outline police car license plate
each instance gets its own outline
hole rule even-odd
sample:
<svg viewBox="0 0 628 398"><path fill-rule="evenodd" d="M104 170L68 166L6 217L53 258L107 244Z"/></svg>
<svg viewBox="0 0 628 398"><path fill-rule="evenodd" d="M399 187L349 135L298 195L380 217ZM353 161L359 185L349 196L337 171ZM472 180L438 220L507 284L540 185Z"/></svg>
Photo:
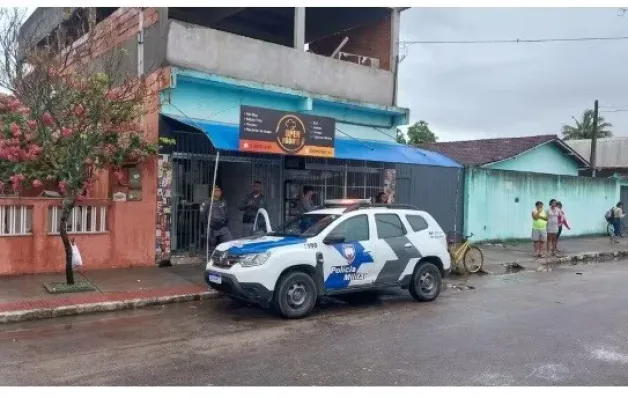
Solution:
<svg viewBox="0 0 628 398"><path fill-rule="evenodd" d="M222 276L219 274L210 273L208 278L210 282L218 284L221 284L222 282Z"/></svg>

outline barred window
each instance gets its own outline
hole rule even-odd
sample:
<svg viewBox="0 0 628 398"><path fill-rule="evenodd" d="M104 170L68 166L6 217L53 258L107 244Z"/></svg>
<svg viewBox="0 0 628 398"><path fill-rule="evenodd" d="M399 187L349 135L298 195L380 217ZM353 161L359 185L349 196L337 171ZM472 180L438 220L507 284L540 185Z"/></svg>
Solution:
<svg viewBox="0 0 628 398"><path fill-rule="evenodd" d="M67 222L67 233L101 233L107 231L107 206L89 206L75 206L71 212ZM58 206L54 206L48 208L48 232L51 234L58 234L61 215L62 213L62 207Z"/></svg>
<svg viewBox="0 0 628 398"><path fill-rule="evenodd" d="M0 207L0 236L6 236L27 235L32 233L32 206L4 206L4 205Z"/></svg>

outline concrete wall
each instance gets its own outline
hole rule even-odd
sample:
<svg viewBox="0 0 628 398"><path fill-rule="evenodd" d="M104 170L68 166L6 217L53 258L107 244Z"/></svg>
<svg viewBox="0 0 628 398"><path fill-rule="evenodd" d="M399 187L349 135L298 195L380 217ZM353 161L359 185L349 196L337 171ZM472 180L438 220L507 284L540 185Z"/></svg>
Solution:
<svg viewBox="0 0 628 398"><path fill-rule="evenodd" d="M166 58L169 65L182 67L220 75L296 89L318 94L382 105L393 105L393 73L383 70L359 65L309 53L278 45L178 21L169 21L168 26Z"/></svg>
<svg viewBox="0 0 628 398"><path fill-rule="evenodd" d="M70 238L74 238L81 253L84 270L118 268L155 265L155 207L156 183L154 162L148 162L142 170L142 192L144 200L135 202L114 203L107 199L89 199L80 204L88 206L107 206L107 232L70 234ZM0 198L0 206L28 206L33 208L32 234L28 235L0 237L0 275L11 275L60 272L64 270L65 263L64 250L60 236L48 234L48 207L62 205L60 200L33 198Z"/></svg>
<svg viewBox="0 0 628 398"><path fill-rule="evenodd" d="M616 203L619 196L619 183L614 179L598 179L582 177L562 176L483 169L467 169L465 181L465 216L464 229L466 234L473 233L476 241L490 240L529 239L532 225L531 215L535 202L541 200L547 207L550 199L556 199L562 202L572 231L564 230L564 236L574 236L603 233L607 230L603 214Z"/></svg>
<svg viewBox="0 0 628 398"><path fill-rule="evenodd" d="M173 116L209 120L213 122L234 125L239 125L240 105L248 105L289 111L302 112L302 99L296 97L284 96L256 91L245 91L232 86L207 84L202 84L178 78L176 88L165 91L162 95L162 112ZM348 134L352 138L393 142L397 128L391 127L393 116L357 110L341 104L335 105L313 102L312 110L304 113L335 118L337 129L336 133L337 137L346 138Z"/></svg>
<svg viewBox="0 0 628 398"><path fill-rule="evenodd" d="M566 155L553 143L548 143L513 158L485 166L484 168L499 170L506 170L528 172L561 175L578 176L578 164L573 158Z"/></svg>

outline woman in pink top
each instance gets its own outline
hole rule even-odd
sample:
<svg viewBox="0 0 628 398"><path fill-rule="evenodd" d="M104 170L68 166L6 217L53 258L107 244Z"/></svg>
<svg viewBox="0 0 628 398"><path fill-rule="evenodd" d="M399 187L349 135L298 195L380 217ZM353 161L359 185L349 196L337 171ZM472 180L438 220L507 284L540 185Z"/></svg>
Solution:
<svg viewBox="0 0 628 398"><path fill-rule="evenodd" d="M560 211L558 218L559 223L559 227L556 239L556 246L561 235L563 226L570 230L570 226L569 226L567 221L566 216L562 208L562 204L561 202L557 202L557 206ZM556 247L555 250L557 251L561 251Z"/></svg>

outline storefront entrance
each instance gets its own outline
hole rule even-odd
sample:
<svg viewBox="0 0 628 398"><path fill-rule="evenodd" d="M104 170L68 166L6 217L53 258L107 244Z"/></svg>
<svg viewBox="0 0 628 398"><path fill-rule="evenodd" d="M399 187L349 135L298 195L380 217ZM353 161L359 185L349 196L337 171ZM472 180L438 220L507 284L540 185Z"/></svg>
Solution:
<svg viewBox="0 0 628 398"><path fill-rule="evenodd" d="M236 239L248 234L242 223L243 212L238 209L238 202L249 192L254 181L262 182L271 227L275 227L294 216L304 186L311 186L315 192L314 205L322 205L325 199L366 198L373 200L382 190L402 203L417 206L432 213L445 229L458 231L461 227L460 217L463 197L460 193L462 170L460 166L439 155L394 143L361 141L353 139L336 139L333 157L320 157L274 153L250 153L251 145L269 145L266 141L241 143L237 126L212 123L205 121L163 116L159 136L175 139L174 146L161 148L157 213L157 238L156 256L158 262L172 256L207 257L206 221L201 216L201 204L210 199L216 169L215 181L222 189L229 211L229 230Z"/></svg>
<svg viewBox="0 0 628 398"><path fill-rule="evenodd" d="M215 151L205 134L193 132L175 131L176 143L170 155L170 162L172 169L172 183L171 202L172 214L170 226L171 248L173 255L194 256L204 255L206 240L206 221L201 216L201 206L204 201L209 202L214 176L216 158ZM223 196L227 203L230 217L229 228L234 238L239 238L247 234L243 231L242 212L238 208L238 204L244 195L250 192L253 181L258 181L262 183L271 225L278 225L282 220L282 160L279 156L253 155L238 153L221 153L217 171L216 184L222 188Z"/></svg>
<svg viewBox="0 0 628 398"><path fill-rule="evenodd" d="M238 208L238 202L249 192L254 181L261 181L266 201L271 227L275 227L292 217L304 186L312 186L316 193L314 199L315 205L321 205L325 199L358 198L373 198L383 190L385 163L376 162L250 154L237 152L221 152L217 171L216 184L222 188L224 197L228 204L230 218L229 228L235 239L246 235L242 222L242 212ZM210 198L216 159L215 151L206 135L196 132L177 130L173 136L176 142L169 154L172 175L170 199L171 203L170 233L171 239L171 253L175 256L204 256L206 241L206 221L201 218L201 204Z"/></svg>

